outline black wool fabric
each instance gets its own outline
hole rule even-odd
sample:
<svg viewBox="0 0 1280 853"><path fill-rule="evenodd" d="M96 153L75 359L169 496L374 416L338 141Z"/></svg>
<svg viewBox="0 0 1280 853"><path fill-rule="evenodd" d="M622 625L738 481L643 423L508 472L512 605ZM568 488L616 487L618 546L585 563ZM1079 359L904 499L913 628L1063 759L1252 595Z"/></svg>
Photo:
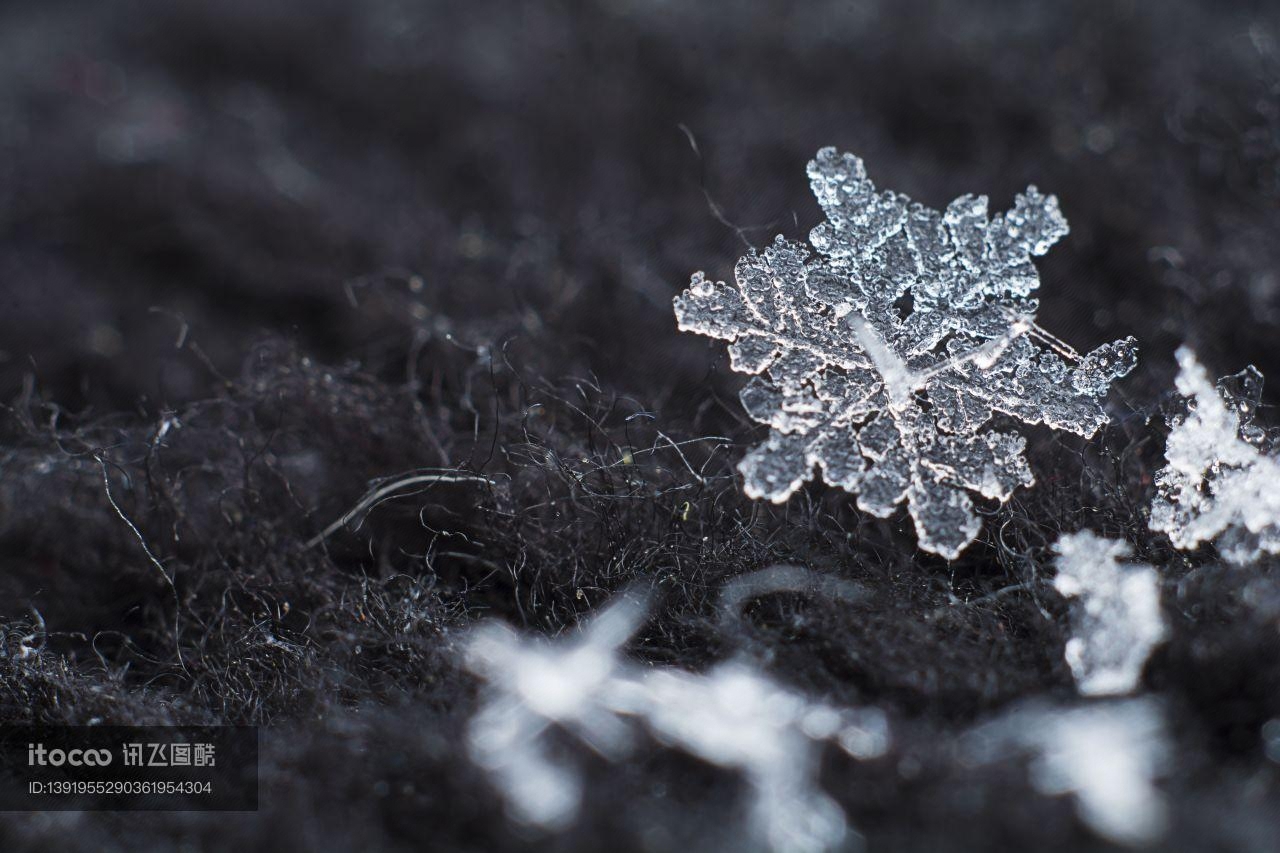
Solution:
<svg viewBox="0 0 1280 853"><path fill-rule="evenodd" d="M260 811L0 813L2 850L743 850L742 778L654 741L617 763L567 741L559 747L587 779L581 816L564 832L543 833L507 820L501 795L465 752L465 729L483 697L460 657L467 627L497 618L532 636L566 636L624 588L651 591L651 614L625 652L641 664L704 671L722 660L748 660L787 687L835 705L882 707L894 733L889 754L865 763L825 750L817 781L872 850L1110 850L1066 798L1037 791L1026 759L974 765L956 748L960 734L1022 702L1079 703L1064 656L1069 606L1052 588L1054 541L1081 529L1126 542L1159 573L1170 638L1148 662L1142 687L1167 708L1172 765L1160 783L1171 817L1165 850L1280 850L1280 699L1280 578L1275 557L1233 568L1208 547L1182 553L1146 526L1175 396L1173 350L1189 343L1215 378L1251 364L1280 379L1280 14L1266 2L676 4L625 0L539 4L308 0L5 4L0 19L0 723L261 725ZM820 219L803 167L826 144L862 156L873 180L937 209L964 192L987 193L996 212L1029 184L1057 195L1072 231L1041 260L1040 323L1082 351L1131 333L1140 341L1139 366L1108 395L1109 425L1090 441L1038 427L1024 430L1036 482L1003 505L982 501L983 534L953 563L919 552L909 516L870 517L841 490L811 483L782 506L746 499L735 463L768 432L744 415L723 345L677 331L671 301L697 269L724 280L746 248L805 235ZM856 601L819 585L758 595L726 621L721 592L734 579L779 564L858 585ZM396 489L375 504L361 499L398 480L441 469L463 476ZM1266 389L1258 422L1275 428L1277 393Z"/></svg>

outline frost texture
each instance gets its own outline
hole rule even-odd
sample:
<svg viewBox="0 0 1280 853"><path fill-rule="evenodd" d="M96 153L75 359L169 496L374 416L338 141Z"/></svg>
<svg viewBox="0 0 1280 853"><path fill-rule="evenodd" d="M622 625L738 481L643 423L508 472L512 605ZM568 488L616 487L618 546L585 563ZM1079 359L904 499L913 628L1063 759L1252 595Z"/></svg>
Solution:
<svg viewBox="0 0 1280 853"><path fill-rule="evenodd" d="M1029 187L1010 211L988 220L986 196L961 196L940 213L890 191L876 191L857 157L825 147L807 167L812 188L827 218L810 233L812 248L780 237L762 252L752 251L737 262L733 287L698 274L674 303L680 329L728 341L732 369L755 376L740 393L747 414L773 430L739 465L747 495L783 503L819 468L824 481L856 494L860 509L884 518L906 500L923 549L954 559L981 530L969 492L1002 502L1034 479L1023 456L1024 438L987 427L994 412L1091 437L1107 420L1100 402L1114 379L1127 373L1135 364L1136 344L1132 338L1107 344L1082 357L1035 325L1039 279L1030 257L1043 254L1069 230L1055 198Z"/></svg>
<svg viewBox="0 0 1280 853"><path fill-rule="evenodd" d="M1180 369L1175 386L1188 402L1189 412L1173 421L1165 452L1167 464L1156 476L1157 493L1151 508L1150 529L1167 534L1177 549L1192 549L1215 538L1220 552L1230 563L1247 564L1263 555L1280 552L1280 458L1268 451L1265 431L1251 423L1261 398L1263 376L1252 366L1231 377L1220 380L1216 389L1192 352L1184 346L1176 352Z"/></svg>
<svg viewBox="0 0 1280 853"><path fill-rule="evenodd" d="M741 774L752 790L749 836L775 851L820 851L851 848L857 840L838 805L816 785L819 743L831 740L856 759L877 758L889 749L889 729L883 713L875 709L839 709L813 702L778 685L745 663L725 663L702 675L668 669L646 669L627 663L617 654L641 621L644 605L626 597L605 610L574 640L552 644L522 638L509 628L497 623L477 627L467 643L467 665L488 682L483 706L470 723L467 743L472 760L488 772L517 820L548 829L563 828L575 818L584 796L579 772L551 757L546 736L554 726L612 760L624 757L640 728L662 743Z"/></svg>
<svg viewBox="0 0 1280 853"><path fill-rule="evenodd" d="M1168 806L1155 782L1168 770L1170 750L1163 707L1157 700L1146 697L1061 709L1040 705L1022 706L967 733L961 741L967 762L981 764L1005 759L1026 750L1034 755L1030 768L1032 785L1041 793L1049 796L1075 794L1078 816L1098 835L1117 844L1145 847L1161 839L1168 829Z"/></svg>
<svg viewBox="0 0 1280 853"><path fill-rule="evenodd" d="M1054 549L1059 553L1054 587L1064 596L1075 600L1072 609L1073 636L1066 642L1065 655L1081 694L1088 695L1110 695L1130 693L1138 687L1146 660L1154 649L1166 636L1167 630L1160 604L1159 577L1151 566L1119 562L1131 554L1131 548L1124 542L1103 539L1087 531L1061 536Z"/></svg>

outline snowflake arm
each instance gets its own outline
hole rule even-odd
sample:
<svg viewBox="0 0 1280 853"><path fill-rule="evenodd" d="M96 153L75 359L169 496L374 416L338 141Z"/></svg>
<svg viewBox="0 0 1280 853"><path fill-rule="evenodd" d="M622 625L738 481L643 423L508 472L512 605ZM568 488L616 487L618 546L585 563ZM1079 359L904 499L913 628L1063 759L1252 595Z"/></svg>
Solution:
<svg viewBox="0 0 1280 853"><path fill-rule="evenodd" d="M1252 366L1234 376L1221 380L1216 388L1191 351L1184 346L1176 352L1180 370L1176 382L1177 390L1188 402L1188 413L1174 419L1166 445L1166 467L1156 475L1157 492L1151 507L1150 529L1167 534L1175 547L1189 550L1216 539L1220 552L1230 563L1249 564L1265 553L1280 553L1280 458L1267 452L1265 432L1251 423L1261 396L1263 376Z"/></svg>
<svg viewBox="0 0 1280 853"><path fill-rule="evenodd" d="M989 220L985 196L961 196L940 213L872 185L859 158L825 147L807 167L811 186L827 218L810 232L811 247L779 237L763 251L753 250L737 262L734 285L710 281L700 272L674 303L679 328L728 341L732 369L755 376L740 393L747 414L772 432L739 463L747 496L782 503L814 475L855 495L860 509L884 517L906 501L923 549L954 559L979 534L980 524L970 493L1002 502L1034 480L1023 455L1025 440L987 427L996 413L1090 437L1108 420L1100 402L1114 380L1132 369L1137 355L1133 338L1115 342L1081 356L1034 324L1038 275L1030 258L1043 254L1068 231L1056 199L1030 186L1009 211Z"/></svg>

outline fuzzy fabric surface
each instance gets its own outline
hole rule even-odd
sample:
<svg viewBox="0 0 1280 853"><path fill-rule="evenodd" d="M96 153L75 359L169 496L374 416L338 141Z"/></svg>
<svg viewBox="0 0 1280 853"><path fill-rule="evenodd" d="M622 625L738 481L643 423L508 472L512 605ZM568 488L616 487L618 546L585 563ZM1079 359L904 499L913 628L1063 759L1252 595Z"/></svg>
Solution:
<svg viewBox="0 0 1280 853"><path fill-rule="evenodd" d="M1170 416L1176 409L1174 349L1188 343L1215 378L1252 365L1280 380L1280 15L1266 2L927 3L424 2L331 0L73 3L44 0L0 8L0 723L261 725L259 812L41 812L0 814L0 850L751 850L740 777L654 739L619 761L562 742L586 781L580 815L554 833L521 824L466 749L466 731L484 696L462 653L471 626L497 618L526 636L569 637L623 589L645 588L650 610L624 653L637 666L704 672L725 661L747 661L792 691L833 705L881 708L893 734L888 752L867 762L824 750L816 779L869 850L1089 850L1118 843L1082 817L1072 794L1048 794L1030 757L972 760L965 736L1013 712L1081 705L1065 656L1070 604L1052 586L1058 536L1085 530L1123 542L1157 574L1169 634L1145 666L1142 692L1166 714L1169 762L1158 783L1168 814L1163 850L1280 851L1280 559L1231 567L1210 547L1183 553L1146 525ZM1130 334L1140 341L1139 366L1108 395L1109 425L1091 441L1029 428L1027 453L1037 484L983 507L983 534L953 563L920 552L907 514L871 518L843 491L811 483L781 506L746 499L735 463L768 432L744 415L722 345L677 331L671 301L696 269L726 279L746 247L805 235L820 219L803 166L825 144L859 154L876 180L934 208L965 192L988 193L999 210L1030 182L1058 196L1072 232L1041 260L1040 322L1081 350ZM816 582L757 587L726 621L725 590L775 565L858 588ZM1258 422L1274 428L1277 393L1267 388Z"/></svg>

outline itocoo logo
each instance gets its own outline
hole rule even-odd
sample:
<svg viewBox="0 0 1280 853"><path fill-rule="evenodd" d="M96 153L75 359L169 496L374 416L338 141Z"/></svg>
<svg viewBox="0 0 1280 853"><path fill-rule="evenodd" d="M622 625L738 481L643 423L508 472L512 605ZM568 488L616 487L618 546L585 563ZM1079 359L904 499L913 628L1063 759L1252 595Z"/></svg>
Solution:
<svg viewBox="0 0 1280 853"><path fill-rule="evenodd" d="M28 743L28 766L106 766L111 764L113 757L109 749L76 749L64 750L56 748L49 750L42 743L36 744Z"/></svg>

